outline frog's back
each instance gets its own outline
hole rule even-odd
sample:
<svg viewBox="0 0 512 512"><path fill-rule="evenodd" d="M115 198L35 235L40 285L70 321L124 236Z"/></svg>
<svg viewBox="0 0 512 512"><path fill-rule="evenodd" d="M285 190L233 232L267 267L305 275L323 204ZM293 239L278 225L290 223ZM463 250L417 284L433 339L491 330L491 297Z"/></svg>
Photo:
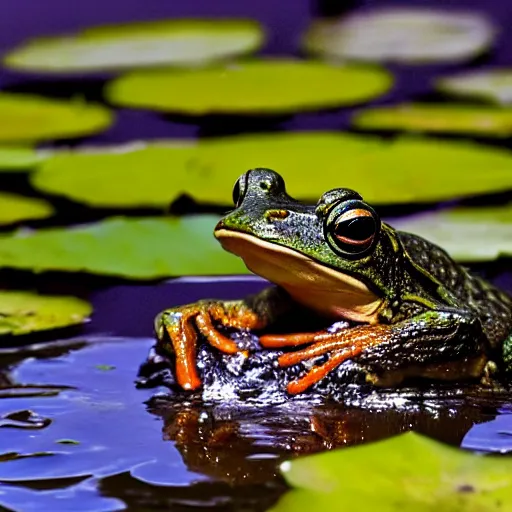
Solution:
<svg viewBox="0 0 512 512"><path fill-rule="evenodd" d="M468 270L454 261L444 250L432 243L418 236L403 232L397 232L399 237L410 257L414 262L433 276L457 299L461 307L473 311L480 319L491 346L497 347L512 334L512 298L479 276L473 274Z"/></svg>

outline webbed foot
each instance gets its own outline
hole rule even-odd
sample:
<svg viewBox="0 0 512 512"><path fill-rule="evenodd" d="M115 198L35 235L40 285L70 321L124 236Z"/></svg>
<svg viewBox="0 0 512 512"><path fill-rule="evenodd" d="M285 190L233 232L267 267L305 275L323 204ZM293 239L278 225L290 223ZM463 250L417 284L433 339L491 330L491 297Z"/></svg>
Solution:
<svg viewBox="0 0 512 512"><path fill-rule="evenodd" d="M155 318L155 330L159 341L166 352L173 353L175 357L176 379L178 384L185 390L195 390L201 385L201 380L197 372L196 363L196 354L197 332L201 333L210 345L227 354L242 352L234 341L224 335L217 330L217 325L241 329L256 329L261 328L262 321L246 304L240 301L201 301L196 303L169 309L162 312Z"/></svg>
<svg viewBox="0 0 512 512"><path fill-rule="evenodd" d="M321 331L314 333L300 333L285 335L265 335L260 337L260 344L267 348L272 348L296 346L310 343L310 346L300 350L281 355L278 360L280 367L291 366L303 361L309 360L325 354L330 353L328 361L321 365L313 367L306 375L288 384L287 391L293 395L303 392L321 380L345 361L357 357L367 348L387 340L391 335L391 327L383 325L377 326L363 326L346 329L336 332Z"/></svg>

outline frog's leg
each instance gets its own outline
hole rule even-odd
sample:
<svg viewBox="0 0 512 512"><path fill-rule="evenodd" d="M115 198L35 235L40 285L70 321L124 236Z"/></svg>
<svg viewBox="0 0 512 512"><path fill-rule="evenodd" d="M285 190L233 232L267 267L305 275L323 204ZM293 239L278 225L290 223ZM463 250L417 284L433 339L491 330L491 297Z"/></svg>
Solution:
<svg viewBox="0 0 512 512"><path fill-rule="evenodd" d="M203 300L196 303L180 306L163 311L155 318L155 331L164 352L175 354L176 380L181 387L187 390L194 390L202 384L196 368L196 354L197 332L203 335L208 343L222 352L230 355L241 351L235 342L218 331L216 325L241 329L257 330L263 328L290 307L290 298L282 289L275 287L266 289L259 293L242 300L231 301Z"/></svg>
<svg viewBox="0 0 512 512"><path fill-rule="evenodd" d="M434 347L443 343L443 356L445 361L450 359L450 348L453 353L452 360L465 350L469 354L477 354L475 365L469 365L465 370L469 376L478 377L482 373L485 360L483 355L485 339L480 322L477 318L464 311L447 309L442 311L428 311L406 320L391 324L364 325L332 333L324 332L313 334L294 334L287 336L276 336L268 335L260 337L260 343L267 347L287 346L296 345L300 341L313 342L310 346L299 351L283 354L279 359L280 366L289 366L331 352L329 360L322 365L312 368L305 376L288 384L288 393L295 394L302 392L321 380L343 362L356 357L371 348L385 343L393 353L398 352L403 366L419 363L425 366L438 360L440 352Z"/></svg>

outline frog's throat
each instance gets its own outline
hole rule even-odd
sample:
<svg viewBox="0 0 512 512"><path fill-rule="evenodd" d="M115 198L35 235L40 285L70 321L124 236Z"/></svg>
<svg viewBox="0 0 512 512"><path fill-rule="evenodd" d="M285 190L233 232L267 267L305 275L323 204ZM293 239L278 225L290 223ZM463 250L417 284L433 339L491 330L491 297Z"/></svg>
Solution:
<svg viewBox="0 0 512 512"><path fill-rule="evenodd" d="M224 249L242 258L249 270L284 288L295 301L324 316L335 319L345 319L361 322L374 323L378 321L378 313L383 301L362 282L353 277L326 266L292 249L270 242L262 240L249 234L223 229L215 230L215 235Z"/></svg>

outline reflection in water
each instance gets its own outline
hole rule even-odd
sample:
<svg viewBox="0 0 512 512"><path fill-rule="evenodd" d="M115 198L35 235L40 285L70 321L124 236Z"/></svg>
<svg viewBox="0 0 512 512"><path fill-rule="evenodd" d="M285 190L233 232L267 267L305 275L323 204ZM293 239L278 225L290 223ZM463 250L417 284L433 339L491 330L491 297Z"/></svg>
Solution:
<svg viewBox="0 0 512 512"><path fill-rule="evenodd" d="M481 397L453 398L440 401L433 399L423 402L404 400L401 406L385 407L384 402L395 403L399 393L382 393L380 408L363 408L345 407L338 404L313 405L309 406L302 401L293 402L280 406L257 409L243 409L224 406L207 406L195 403L185 403L170 399L156 398L150 401L149 410L164 419L163 436L165 440L173 441L188 468L233 485L267 483L278 477L278 463L294 456L373 441L412 430L454 445L459 445L467 431L477 423L493 417L493 401Z"/></svg>
<svg viewBox="0 0 512 512"><path fill-rule="evenodd" d="M459 444L464 436L475 424L493 419L499 406L506 398L452 392L441 398L431 390L419 395L417 390L371 394L341 405L298 399L267 407L235 402L207 404L199 398L181 393L170 395L167 389L137 389L134 383L136 371L152 343L152 339L95 337L89 339L30 348L16 353L0 352L0 505L12 510L110 510L135 509L188 510L191 506L221 510L266 510L286 488L278 473L278 465L282 460L299 455L374 440L412 429L453 444ZM480 438L481 448L485 448L485 439Z"/></svg>

